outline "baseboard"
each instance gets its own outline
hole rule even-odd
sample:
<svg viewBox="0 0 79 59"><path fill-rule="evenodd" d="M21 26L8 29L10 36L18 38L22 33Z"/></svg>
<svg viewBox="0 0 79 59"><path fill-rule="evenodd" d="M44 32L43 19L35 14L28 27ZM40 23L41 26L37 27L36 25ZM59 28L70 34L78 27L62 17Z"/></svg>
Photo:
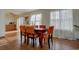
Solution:
<svg viewBox="0 0 79 59"><path fill-rule="evenodd" d="M5 36L1 36L0 39L5 38Z"/></svg>
<svg viewBox="0 0 79 59"><path fill-rule="evenodd" d="M79 38L75 39L78 40L79 40Z"/></svg>
<svg viewBox="0 0 79 59"><path fill-rule="evenodd" d="M59 37L52 37L54 38L61 39L68 40L72 40L74 39L70 39Z"/></svg>

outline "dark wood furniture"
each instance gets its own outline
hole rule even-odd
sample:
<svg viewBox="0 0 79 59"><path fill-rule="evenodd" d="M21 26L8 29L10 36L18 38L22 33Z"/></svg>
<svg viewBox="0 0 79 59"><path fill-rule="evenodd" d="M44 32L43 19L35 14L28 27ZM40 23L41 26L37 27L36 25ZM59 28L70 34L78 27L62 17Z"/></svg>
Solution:
<svg viewBox="0 0 79 59"><path fill-rule="evenodd" d="M6 29L6 31L12 31L16 30L16 24L7 24L9 25L5 25Z"/></svg>
<svg viewBox="0 0 79 59"><path fill-rule="evenodd" d="M21 43L22 45L22 36L24 36L24 43L26 43L26 27L23 25L20 26L20 31Z"/></svg>
<svg viewBox="0 0 79 59"><path fill-rule="evenodd" d="M29 38L31 38L32 40L31 42L32 42L32 45L34 47L35 41L38 36L37 36L37 34L35 33L35 31L34 31L34 26L26 26L26 34L27 34L27 45L29 43ZM32 42L33 41L33 42Z"/></svg>
<svg viewBox="0 0 79 59"><path fill-rule="evenodd" d="M48 45L50 49L50 38L53 45L53 37L52 39L53 35L54 26L49 26L48 30L46 27L47 26L42 25L44 26L40 25L42 26L20 26L21 40L22 43L22 35L23 35L25 40L24 43L26 43L26 36L27 38L27 44L29 44L29 38L33 39L32 40L32 45L34 48L35 41L37 37L39 37L39 41L41 49L43 46L43 38L45 42L46 39L48 41ZM47 39L44 38L47 37ZM45 32L46 32L46 33L45 34ZM46 35L46 36L45 37L45 35Z"/></svg>
<svg viewBox="0 0 79 59"><path fill-rule="evenodd" d="M50 49L50 41L52 44L53 45L53 31L54 31L54 26L49 26L48 30L47 30L47 33L44 34L44 39L48 41L48 45ZM51 40L51 41L50 40Z"/></svg>
<svg viewBox="0 0 79 59"><path fill-rule="evenodd" d="M34 26L36 27L34 29L37 34L38 34L39 38L40 47L42 48L43 46L43 33L45 33L47 29L46 30L46 26L42 25L38 26Z"/></svg>

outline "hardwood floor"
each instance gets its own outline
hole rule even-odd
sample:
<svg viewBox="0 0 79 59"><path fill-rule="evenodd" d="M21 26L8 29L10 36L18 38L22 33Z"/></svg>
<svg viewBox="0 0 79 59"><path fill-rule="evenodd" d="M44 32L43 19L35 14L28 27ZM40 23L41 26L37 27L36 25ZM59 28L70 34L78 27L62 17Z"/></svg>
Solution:
<svg viewBox="0 0 79 59"><path fill-rule="evenodd" d="M79 48L79 40L67 40L61 39L57 39L55 40L54 41L54 46L55 50L78 50Z"/></svg>
<svg viewBox="0 0 79 59"><path fill-rule="evenodd" d="M21 46L20 40L17 36L16 32L11 34L9 33L10 34L6 35L4 39L8 41L8 44L1 46L0 45L0 50L48 50L48 45L46 43L43 48L37 47L35 45L34 49L31 44L27 45L28 44L22 44ZM52 45L50 50L78 50L79 48L79 40L67 40L55 38L54 39L53 47Z"/></svg>

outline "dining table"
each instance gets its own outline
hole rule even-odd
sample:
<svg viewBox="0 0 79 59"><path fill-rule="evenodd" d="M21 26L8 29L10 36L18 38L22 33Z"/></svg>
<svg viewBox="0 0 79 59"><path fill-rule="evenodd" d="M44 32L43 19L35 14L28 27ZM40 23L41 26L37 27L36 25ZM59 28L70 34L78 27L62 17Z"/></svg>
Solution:
<svg viewBox="0 0 79 59"><path fill-rule="evenodd" d="M34 30L39 37L39 39L40 47L43 48L43 39L44 33L48 30L45 28L34 28Z"/></svg>

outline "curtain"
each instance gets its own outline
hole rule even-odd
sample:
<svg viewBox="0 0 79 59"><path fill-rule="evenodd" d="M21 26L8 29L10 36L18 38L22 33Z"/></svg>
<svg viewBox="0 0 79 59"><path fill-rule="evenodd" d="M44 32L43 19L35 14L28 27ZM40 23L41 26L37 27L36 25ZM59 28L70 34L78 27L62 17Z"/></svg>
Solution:
<svg viewBox="0 0 79 59"><path fill-rule="evenodd" d="M72 38L73 40L73 17L72 10L56 10L58 11L53 11L49 14L51 14L50 19L50 25L53 25L55 27L54 36L58 37L71 39Z"/></svg>

